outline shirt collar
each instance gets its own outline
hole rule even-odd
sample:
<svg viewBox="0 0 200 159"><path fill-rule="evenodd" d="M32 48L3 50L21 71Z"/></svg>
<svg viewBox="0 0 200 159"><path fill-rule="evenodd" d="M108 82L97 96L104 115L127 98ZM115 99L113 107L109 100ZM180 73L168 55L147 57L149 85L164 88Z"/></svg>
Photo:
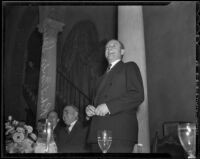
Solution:
<svg viewBox="0 0 200 159"><path fill-rule="evenodd" d="M69 127L69 131L71 131L73 127L77 121L78 120L76 120L72 122Z"/></svg>
<svg viewBox="0 0 200 159"><path fill-rule="evenodd" d="M119 59L111 63L111 65L110 69L114 67L119 61L122 61Z"/></svg>

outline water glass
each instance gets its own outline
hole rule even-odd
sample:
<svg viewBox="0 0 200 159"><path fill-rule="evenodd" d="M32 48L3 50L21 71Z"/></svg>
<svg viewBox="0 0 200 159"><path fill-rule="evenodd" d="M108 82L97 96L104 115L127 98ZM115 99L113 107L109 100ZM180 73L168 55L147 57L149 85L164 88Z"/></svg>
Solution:
<svg viewBox="0 0 200 159"><path fill-rule="evenodd" d="M107 152L109 149L111 145L112 141L112 132L108 130L101 130L97 132L97 136L98 144L103 153L107 153Z"/></svg>
<svg viewBox="0 0 200 159"><path fill-rule="evenodd" d="M184 149L188 154L188 159L195 159L196 157L195 158L196 152L196 124L194 123L183 123L178 125L178 136L182 146Z"/></svg>

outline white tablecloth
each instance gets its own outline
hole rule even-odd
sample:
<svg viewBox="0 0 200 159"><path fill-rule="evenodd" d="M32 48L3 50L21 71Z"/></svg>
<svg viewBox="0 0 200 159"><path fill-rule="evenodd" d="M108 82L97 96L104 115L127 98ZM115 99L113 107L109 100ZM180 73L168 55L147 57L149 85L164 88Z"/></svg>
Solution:
<svg viewBox="0 0 200 159"><path fill-rule="evenodd" d="M49 145L48 152L46 148L46 143L38 141L37 140L34 152L37 153L57 153L57 147L55 142L51 142Z"/></svg>

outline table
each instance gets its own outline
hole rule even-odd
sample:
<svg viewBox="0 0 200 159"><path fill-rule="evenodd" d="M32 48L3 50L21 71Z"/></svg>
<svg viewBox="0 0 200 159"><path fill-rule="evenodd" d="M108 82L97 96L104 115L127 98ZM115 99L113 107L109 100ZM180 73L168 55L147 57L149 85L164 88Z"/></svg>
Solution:
<svg viewBox="0 0 200 159"><path fill-rule="evenodd" d="M50 142L48 152L46 149L46 142L43 142L45 141L39 138L36 143L34 151L34 153L57 153L57 147L55 142L54 141Z"/></svg>

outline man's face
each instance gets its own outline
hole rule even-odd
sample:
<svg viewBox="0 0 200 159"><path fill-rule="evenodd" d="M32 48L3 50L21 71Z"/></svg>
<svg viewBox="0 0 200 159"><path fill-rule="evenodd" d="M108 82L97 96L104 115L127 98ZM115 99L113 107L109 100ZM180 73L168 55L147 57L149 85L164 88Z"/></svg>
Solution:
<svg viewBox="0 0 200 159"><path fill-rule="evenodd" d="M63 122L64 120L65 124L70 125L73 121L77 120L78 116L78 112L72 107L70 106L68 106L64 108L63 113Z"/></svg>
<svg viewBox="0 0 200 159"><path fill-rule="evenodd" d="M105 52L105 56L107 59L109 63L111 63L117 60L122 58L123 52L122 52L120 43L116 40L113 40L109 41L106 45Z"/></svg>
<svg viewBox="0 0 200 159"><path fill-rule="evenodd" d="M57 122L59 121L58 116L56 112L50 112L50 114L48 116L48 121L54 126L56 126Z"/></svg>

